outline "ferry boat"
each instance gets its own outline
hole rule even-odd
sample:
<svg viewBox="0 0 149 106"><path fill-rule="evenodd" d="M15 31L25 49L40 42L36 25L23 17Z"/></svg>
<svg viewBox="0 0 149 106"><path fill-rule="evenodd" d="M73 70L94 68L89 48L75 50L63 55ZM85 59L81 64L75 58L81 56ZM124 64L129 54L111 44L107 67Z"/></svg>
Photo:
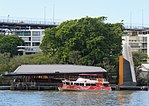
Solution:
<svg viewBox="0 0 149 106"><path fill-rule="evenodd" d="M92 74L81 74L79 78L75 81L65 80L62 81L63 84L61 88L58 88L63 91L63 90L72 91L92 91L107 90L111 90L111 86L110 86L108 81L107 81L103 78L97 78L95 77L100 75ZM88 76L88 77L88 78L85 78L81 77L83 76ZM91 79L89 78L89 77L91 77L93 78ZM93 79L94 76L96 79Z"/></svg>

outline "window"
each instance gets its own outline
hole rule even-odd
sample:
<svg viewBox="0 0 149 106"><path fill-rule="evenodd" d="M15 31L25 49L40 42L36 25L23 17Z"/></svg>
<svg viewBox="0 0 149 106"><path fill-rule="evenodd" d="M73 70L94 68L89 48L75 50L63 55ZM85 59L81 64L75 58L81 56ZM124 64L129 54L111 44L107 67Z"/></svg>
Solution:
<svg viewBox="0 0 149 106"><path fill-rule="evenodd" d="M79 83L74 83L74 85L79 86Z"/></svg>
<svg viewBox="0 0 149 106"><path fill-rule="evenodd" d="M147 53L147 50L145 49L141 51L144 53Z"/></svg>
<svg viewBox="0 0 149 106"><path fill-rule="evenodd" d="M91 86L95 86L97 85L92 83Z"/></svg>
<svg viewBox="0 0 149 106"><path fill-rule="evenodd" d="M90 86L90 83L86 83L86 86Z"/></svg>
<svg viewBox="0 0 149 106"><path fill-rule="evenodd" d="M31 41L31 37L29 37L29 41Z"/></svg>
<svg viewBox="0 0 149 106"><path fill-rule="evenodd" d="M33 42L32 45L35 46L39 46L40 44L40 42Z"/></svg>
<svg viewBox="0 0 149 106"><path fill-rule="evenodd" d="M23 37L21 38L25 41L29 41L29 37Z"/></svg>
<svg viewBox="0 0 149 106"><path fill-rule="evenodd" d="M70 85L70 83L68 82L66 82L66 85Z"/></svg>
<svg viewBox="0 0 149 106"><path fill-rule="evenodd" d="M84 83L80 83L80 86L84 86Z"/></svg>
<svg viewBox="0 0 149 106"><path fill-rule="evenodd" d="M32 34L32 36L40 36L40 31L33 31Z"/></svg>
<svg viewBox="0 0 149 106"><path fill-rule="evenodd" d="M32 37L32 41L40 41L40 37Z"/></svg>
<svg viewBox="0 0 149 106"><path fill-rule="evenodd" d="M143 32L144 35L148 33L147 32Z"/></svg>
<svg viewBox="0 0 149 106"><path fill-rule="evenodd" d="M145 43L143 43L142 46L143 48L147 48L147 44Z"/></svg>
<svg viewBox="0 0 149 106"><path fill-rule="evenodd" d="M44 31L42 31L42 35L44 35Z"/></svg>
<svg viewBox="0 0 149 106"><path fill-rule="evenodd" d="M66 82L63 82L63 84L66 84Z"/></svg>
<svg viewBox="0 0 149 106"><path fill-rule="evenodd" d="M26 51L33 51L33 48L25 48Z"/></svg>
<svg viewBox="0 0 149 106"><path fill-rule="evenodd" d="M73 82L69 83L72 85L73 85Z"/></svg>
<svg viewBox="0 0 149 106"><path fill-rule="evenodd" d="M31 46L31 43L29 42L25 42L25 46Z"/></svg>
<svg viewBox="0 0 149 106"><path fill-rule="evenodd" d="M147 42L147 37L143 37L143 42Z"/></svg>
<svg viewBox="0 0 149 106"><path fill-rule="evenodd" d="M86 86L96 86L96 84L94 83L86 83Z"/></svg>
<svg viewBox="0 0 149 106"><path fill-rule="evenodd" d="M102 84L105 86L110 86L107 84Z"/></svg>
<svg viewBox="0 0 149 106"><path fill-rule="evenodd" d="M139 32L139 34L142 34L142 32Z"/></svg>
<svg viewBox="0 0 149 106"><path fill-rule="evenodd" d="M31 32L27 31L25 31L24 34L24 36L31 36Z"/></svg>
<svg viewBox="0 0 149 106"><path fill-rule="evenodd" d="M31 32L29 31L19 31L14 33L18 36L31 36Z"/></svg>

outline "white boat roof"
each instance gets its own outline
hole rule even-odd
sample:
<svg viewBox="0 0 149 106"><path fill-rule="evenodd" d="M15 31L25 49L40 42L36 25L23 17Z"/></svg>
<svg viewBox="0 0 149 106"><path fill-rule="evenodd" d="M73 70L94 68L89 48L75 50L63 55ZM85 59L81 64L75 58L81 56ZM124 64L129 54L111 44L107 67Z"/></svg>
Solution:
<svg viewBox="0 0 149 106"><path fill-rule="evenodd" d="M79 83L83 82L84 84L84 82L91 83L99 82L96 80L92 80L83 78L79 78L75 81Z"/></svg>
<svg viewBox="0 0 149 106"><path fill-rule="evenodd" d="M13 73L10 74L16 74L14 75L21 74L46 74L61 73L96 73L107 72L106 70L100 67L92 66L87 66L77 65L61 64L50 64L46 65L23 65L19 66Z"/></svg>

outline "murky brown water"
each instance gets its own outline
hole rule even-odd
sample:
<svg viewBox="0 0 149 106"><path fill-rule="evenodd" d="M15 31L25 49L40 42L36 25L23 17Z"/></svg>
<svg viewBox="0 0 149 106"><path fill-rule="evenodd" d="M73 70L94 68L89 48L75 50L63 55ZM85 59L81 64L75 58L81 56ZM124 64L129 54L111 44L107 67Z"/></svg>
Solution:
<svg viewBox="0 0 149 106"><path fill-rule="evenodd" d="M0 91L0 106L149 106L149 91L109 91L91 92L65 92L47 91Z"/></svg>

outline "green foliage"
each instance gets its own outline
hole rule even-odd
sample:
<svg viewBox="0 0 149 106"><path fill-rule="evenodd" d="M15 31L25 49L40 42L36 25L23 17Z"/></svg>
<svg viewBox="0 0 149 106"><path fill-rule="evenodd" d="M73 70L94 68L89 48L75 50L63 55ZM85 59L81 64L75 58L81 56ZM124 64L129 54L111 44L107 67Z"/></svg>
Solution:
<svg viewBox="0 0 149 106"><path fill-rule="evenodd" d="M105 18L107 17L103 17L95 18L86 17L84 18L74 20L66 21L61 24L57 27L50 29L46 29L44 39L43 37L42 43L40 47L45 55L46 54L51 59L55 59L57 63L74 64L91 65L104 67L104 68L117 65L118 61L118 57L121 53L121 49L122 24L118 23L114 24L108 23L104 23Z"/></svg>
<svg viewBox="0 0 149 106"><path fill-rule="evenodd" d="M18 36L12 35L5 35L7 36L3 36L0 40L0 53L6 53L4 52L12 54L10 55L13 56L18 54L17 46L19 46L24 45L24 41L20 38Z"/></svg>
<svg viewBox="0 0 149 106"><path fill-rule="evenodd" d="M141 72L139 68L141 65L141 64L146 63L147 63L147 57L148 57L146 53L140 52L134 52L132 53L133 57L133 60L136 73L137 85L142 86L146 84L147 84L147 79L145 78L141 78L140 75Z"/></svg>
<svg viewBox="0 0 149 106"><path fill-rule="evenodd" d="M23 64L47 64L51 62L49 62L50 60L48 58L41 53L26 55L18 56L10 57L10 54L4 53L6 54L0 54L0 74L4 74L6 72L12 72L19 66Z"/></svg>
<svg viewBox="0 0 149 106"><path fill-rule="evenodd" d="M6 35L1 35L0 33L0 39L4 37Z"/></svg>
<svg viewBox="0 0 149 106"><path fill-rule="evenodd" d="M9 64L10 58L11 58L9 53L3 53L5 54L0 54L0 75L4 73L9 70Z"/></svg>
<svg viewBox="0 0 149 106"><path fill-rule="evenodd" d="M140 52L133 52L132 54L133 56L134 66L137 67L141 65L142 63L146 63L147 61L147 57L148 57L146 53Z"/></svg>
<svg viewBox="0 0 149 106"><path fill-rule="evenodd" d="M147 85L149 82L149 80L146 78L140 78L140 76L137 80L137 85L140 86L147 86Z"/></svg>

